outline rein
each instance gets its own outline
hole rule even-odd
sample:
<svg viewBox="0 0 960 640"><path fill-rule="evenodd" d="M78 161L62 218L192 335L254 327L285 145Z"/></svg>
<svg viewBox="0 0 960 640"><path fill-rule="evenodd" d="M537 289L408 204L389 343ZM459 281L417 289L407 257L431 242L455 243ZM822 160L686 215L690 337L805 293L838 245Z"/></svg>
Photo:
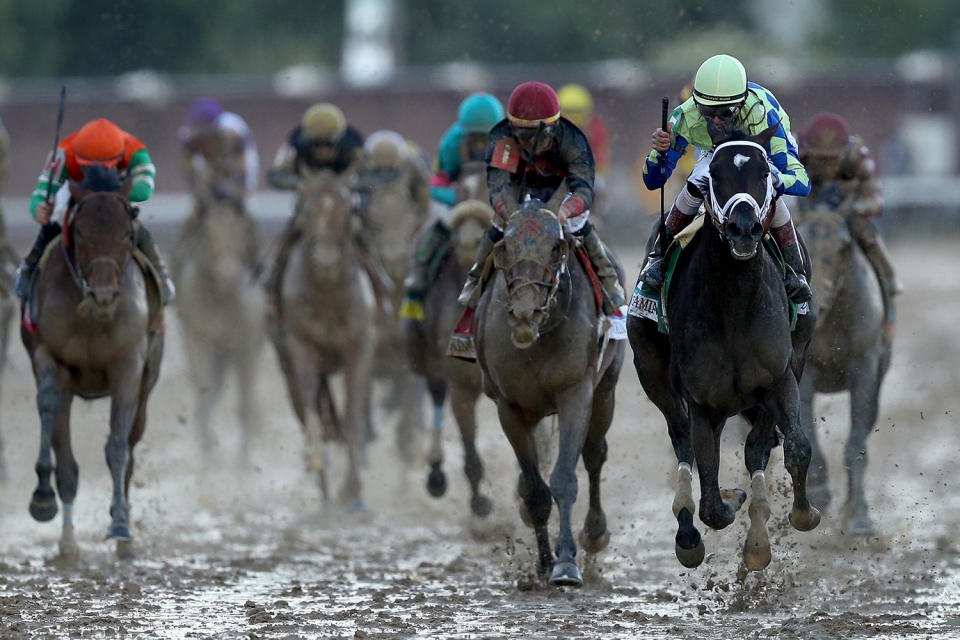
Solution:
<svg viewBox="0 0 960 640"><path fill-rule="evenodd" d="M92 291L83 268L71 256L66 243L59 243L63 257L74 282L80 290L83 298L87 298ZM131 242L131 251L127 254L123 266L113 258L105 255L98 256L89 261L85 267L88 269L99 262L106 262L111 263L119 277L131 260L134 247ZM69 227L64 232L71 232L76 219L76 214L82 201L74 208ZM129 209L126 202L121 199L124 205ZM75 247L77 242L70 243Z"/></svg>
<svg viewBox="0 0 960 640"><path fill-rule="evenodd" d="M566 269L567 252L563 252L558 265L551 265L532 258L524 258L517 260L504 269L508 293L508 296L527 286L543 287L550 289L543 305L535 308L534 312L546 313L553 304L560 285L561 278ZM550 280L540 280L528 279L521 276L511 276L511 272L518 266L526 263L535 264L549 274Z"/></svg>

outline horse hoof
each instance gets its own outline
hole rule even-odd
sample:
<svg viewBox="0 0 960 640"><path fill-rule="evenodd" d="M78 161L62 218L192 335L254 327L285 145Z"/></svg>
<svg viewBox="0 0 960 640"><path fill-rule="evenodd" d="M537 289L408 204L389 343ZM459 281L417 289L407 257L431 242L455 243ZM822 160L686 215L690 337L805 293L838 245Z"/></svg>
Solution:
<svg viewBox="0 0 960 640"><path fill-rule="evenodd" d="M799 531L810 531L816 528L820 521L820 513L815 507L811 506L807 510L793 509L790 514L789 519L793 527Z"/></svg>
<svg viewBox="0 0 960 640"><path fill-rule="evenodd" d="M133 540L129 525L111 525L108 530L107 534L105 538L107 540L128 541L129 542Z"/></svg>
<svg viewBox="0 0 960 640"><path fill-rule="evenodd" d="M438 498L444 495L447 489L447 482L445 474L440 468L439 463L433 463L427 479L426 486L428 493L433 497Z"/></svg>
<svg viewBox="0 0 960 640"><path fill-rule="evenodd" d="M481 518L488 516L492 511L492 501L485 496L477 494L471 497L470 502L470 506L473 514Z"/></svg>
<svg viewBox="0 0 960 640"><path fill-rule="evenodd" d="M59 560L71 563L76 562L79 558L79 548L75 540L72 539L68 540L60 540L58 547L58 558Z"/></svg>
<svg viewBox="0 0 960 640"><path fill-rule="evenodd" d="M751 542L749 535L743 549L743 558L746 568L751 571L758 571L767 567L771 561L772 555L768 539ZM762 538L766 538L766 530Z"/></svg>
<svg viewBox="0 0 960 640"><path fill-rule="evenodd" d="M588 535L585 529L579 532L578 541L581 548L588 553L595 554L600 552L608 546L610 539L610 535L609 530L605 530L599 537L592 537Z"/></svg>
<svg viewBox="0 0 960 640"><path fill-rule="evenodd" d="M568 586L581 587L583 583L582 577L580 571L574 562L559 562L555 564L550 577L550 583L559 586Z"/></svg>
<svg viewBox="0 0 960 640"><path fill-rule="evenodd" d="M846 533L849 535L870 537L876 535L876 531L872 520L867 516L851 518L846 528Z"/></svg>
<svg viewBox="0 0 960 640"><path fill-rule="evenodd" d="M744 490L738 488L736 489L731 489L721 490L721 501L728 506L734 513L740 509L745 502L747 496Z"/></svg>
<svg viewBox="0 0 960 640"><path fill-rule="evenodd" d="M135 559L135 554L132 540L118 539L116 543L116 555L119 560L127 561Z"/></svg>
<svg viewBox="0 0 960 640"><path fill-rule="evenodd" d="M679 562L686 568L696 568L703 562L705 555L705 546L701 538L693 548L686 549L680 545L675 543L675 554Z"/></svg>
<svg viewBox="0 0 960 640"><path fill-rule="evenodd" d="M29 507L29 511L31 515L36 521L45 522L52 520L56 515L58 511L58 507L56 497L51 494L49 497L40 496L36 491L31 500Z"/></svg>

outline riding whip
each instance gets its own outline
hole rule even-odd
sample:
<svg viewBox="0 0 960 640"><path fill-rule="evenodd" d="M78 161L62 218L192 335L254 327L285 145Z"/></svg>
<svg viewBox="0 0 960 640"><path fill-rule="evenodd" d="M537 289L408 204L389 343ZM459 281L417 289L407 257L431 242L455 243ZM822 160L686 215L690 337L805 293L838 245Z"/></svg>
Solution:
<svg viewBox="0 0 960 640"><path fill-rule="evenodd" d="M665 235L664 194L665 184L666 180L665 175L665 152L658 152L658 161L661 179L660 196L660 228L659 233L660 251L661 255L665 255L666 249L664 245ZM662 97L662 112L661 129L667 132L667 120L669 105L669 97Z"/></svg>
<svg viewBox="0 0 960 640"><path fill-rule="evenodd" d="M65 85L61 86L55 138L53 148L51 155L51 164L48 176L48 181L45 199L45 202L49 202L52 192L52 187L54 175L54 171L56 167L56 154L59 143L65 104Z"/></svg>

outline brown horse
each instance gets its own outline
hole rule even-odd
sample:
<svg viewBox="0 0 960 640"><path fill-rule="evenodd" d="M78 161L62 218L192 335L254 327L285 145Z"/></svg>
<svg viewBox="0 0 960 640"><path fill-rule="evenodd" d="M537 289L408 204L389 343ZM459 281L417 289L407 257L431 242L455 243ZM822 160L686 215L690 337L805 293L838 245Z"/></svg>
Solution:
<svg viewBox="0 0 960 640"><path fill-rule="evenodd" d="M582 577L575 561L576 547L571 527L572 510L577 494L576 465L582 453L589 478L590 503L580 542L588 551L599 551L610 541L600 497L601 470L606 458L606 435L613 417L615 388L624 354L624 340L598 342L601 322L587 271L573 253L571 244L555 215L536 199L524 203L509 219L502 241L493 252L497 273L479 301L474 322L478 360L483 372L483 389L497 404L501 425L516 454L521 469L519 492L535 529L539 555L538 574L555 584L581 586ZM534 430L542 417L558 414L559 448L549 487L538 470ZM560 528L554 563L547 528L552 499L558 503ZM615 257L610 255L623 281L623 275Z"/></svg>
<svg viewBox="0 0 960 640"><path fill-rule="evenodd" d="M376 346L375 303L372 285L361 264L355 244L349 192L334 173L326 171L302 179L299 205L302 209L299 216L303 226L299 239L292 250L280 283L279 307L271 332L295 411L305 432L307 464L317 472L322 491L326 495L324 439L339 437L347 447L349 466L342 497L351 509L363 510L359 466L364 433L364 422L374 350ZM346 405L344 421L337 420L327 378L338 371L345 373Z"/></svg>
<svg viewBox="0 0 960 640"><path fill-rule="evenodd" d="M111 397L110 432L105 451L113 482L110 525L106 538L117 540L117 554L123 558L132 555L128 494L134 463L133 449L145 431L147 399L158 377L164 344L162 308L158 288L135 255L135 209L116 191L116 176L103 176L89 168L84 191L75 191L76 203L64 232L67 240L50 250L48 261L38 274L33 293L37 311L35 327L24 322L20 335L30 357L37 385L37 398L41 427L40 451L36 466L38 484L30 504L30 514L38 521L50 521L58 510L49 475L55 471L57 489L64 508L60 553L68 557L77 554L72 522L72 508L78 485L78 467L70 445L70 406L75 395L85 399ZM55 470L51 447L56 456Z"/></svg>
<svg viewBox="0 0 960 640"><path fill-rule="evenodd" d="M258 264L257 234L253 220L233 201L220 198L197 203L196 213L184 224L174 254L173 271L179 291L177 309L184 335L184 342L196 389L195 419L204 451L209 453L215 444L209 425L213 408L230 370L235 370L237 379L238 413L243 424L241 456L248 458L250 438L260 425L260 413L254 389L265 332L265 294L256 281Z"/></svg>
<svg viewBox="0 0 960 640"><path fill-rule="evenodd" d="M454 207L446 221L453 234L453 248L443 259L424 300L424 323L406 321L405 329L409 361L414 371L425 378L433 403L433 419L431 442L425 458L430 467L427 485L429 493L437 498L446 492L446 479L443 469L443 412L448 389L451 393L451 406L459 428L464 448L464 470L471 487L470 505L474 514L482 517L488 515L492 507L491 501L478 490L483 476L483 465L476 447L476 403L482 391L481 371L476 363L445 356L448 341L462 312L457 299L468 270L474 261L481 238L489 227L493 216L492 208L483 200L466 200Z"/></svg>

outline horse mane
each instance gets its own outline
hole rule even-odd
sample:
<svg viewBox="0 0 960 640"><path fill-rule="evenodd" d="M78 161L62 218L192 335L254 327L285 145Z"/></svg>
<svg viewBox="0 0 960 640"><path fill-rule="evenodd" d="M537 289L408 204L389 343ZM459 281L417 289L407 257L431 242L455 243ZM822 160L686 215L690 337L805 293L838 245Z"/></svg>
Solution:
<svg viewBox="0 0 960 640"><path fill-rule="evenodd" d="M121 182L119 171L114 167L110 167L97 163L84 167L83 171L84 175L83 181L79 185L82 190L93 192L103 192L118 191L121 186Z"/></svg>

